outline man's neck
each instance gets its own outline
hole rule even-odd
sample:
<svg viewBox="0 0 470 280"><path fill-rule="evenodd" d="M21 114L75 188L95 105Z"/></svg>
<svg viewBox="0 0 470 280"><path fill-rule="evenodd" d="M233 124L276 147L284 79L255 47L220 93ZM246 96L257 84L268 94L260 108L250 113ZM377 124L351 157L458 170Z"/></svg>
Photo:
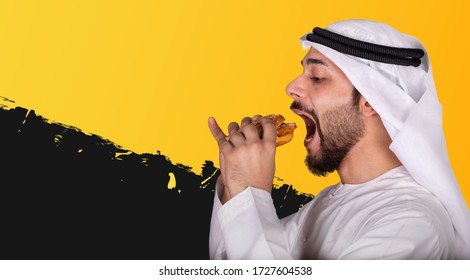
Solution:
<svg viewBox="0 0 470 280"><path fill-rule="evenodd" d="M401 163L392 151L388 148L391 141L387 139L362 139L352 148L342 162L337 170L342 183L349 184L359 184L367 182L383 174L392 169L401 165Z"/></svg>

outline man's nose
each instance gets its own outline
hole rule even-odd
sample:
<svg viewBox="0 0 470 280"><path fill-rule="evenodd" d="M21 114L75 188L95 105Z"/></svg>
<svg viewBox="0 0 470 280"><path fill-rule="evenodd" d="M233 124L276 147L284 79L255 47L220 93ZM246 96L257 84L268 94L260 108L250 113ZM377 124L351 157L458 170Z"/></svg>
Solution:
<svg viewBox="0 0 470 280"><path fill-rule="evenodd" d="M286 90L287 95L297 101L303 99L306 95L306 91L304 77L301 75L292 81L287 85Z"/></svg>

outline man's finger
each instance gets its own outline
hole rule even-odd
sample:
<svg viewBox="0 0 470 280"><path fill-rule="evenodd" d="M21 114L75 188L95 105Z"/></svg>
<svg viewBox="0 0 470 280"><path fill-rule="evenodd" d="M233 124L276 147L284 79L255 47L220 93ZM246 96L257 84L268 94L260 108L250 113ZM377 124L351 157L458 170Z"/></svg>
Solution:
<svg viewBox="0 0 470 280"><path fill-rule="evenodd" d="M217 123L215 119L216 118L210 117L208 120L208 125L211 132L215 140L217 141L219 148L226 143L228 143L226 139L227 139L227 137L223 132Z"/></svg>
<svg viewBox="0 0 470 280"><path fill-rule="evenodd" d="M252 119L249 117L244 117L241 122L241 127L245 127L244 126L252 123Z"/></svg>
<svg viewBox="0 0 470 280"><path fill-rule="evenodd" d="M260 117L262 118L258 118L258 123L259 121L263 129L263 139L272 142L276 142L277 134L276 128L272 120L268 118Z"/></svg>
<svg viewBox="0 0 470 280"><path fill-rule="evenodd" d="M259 121L260 118L262 118L262 116L258 114L256 115L254 115L252 119L254 121Z"/></svg>
<svg viewBox="0 0 470 280"><path fill-rule="evenodd" d="M235 122L231 122L228 126L228 131L230 136L231 135L236 132L240 129L239 125Z"/></svg>

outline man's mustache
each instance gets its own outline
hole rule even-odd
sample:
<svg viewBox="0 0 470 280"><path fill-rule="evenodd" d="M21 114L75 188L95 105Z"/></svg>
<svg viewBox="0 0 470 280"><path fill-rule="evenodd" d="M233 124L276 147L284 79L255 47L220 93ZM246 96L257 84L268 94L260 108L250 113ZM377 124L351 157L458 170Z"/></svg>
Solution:
<svg viewBox="0 0 470 280"><path fill-rule="evenodd" d="M290 106L291 111L293 109L295 109L300 110L309 114L314 118L317 124L319 123L318 115L316 113L313 109L306 108L306 107L301 104L301 103L297 101L293 101Z"/></svg>
<svg viewBox="0 0 470 280"><path fill-rule="evenodd" d="M290 106L291 111L293 109L295 109L305 111L310 111L308 110L307 109L303 107L301 103L296 101L293 101L291 105Z"/></svg>

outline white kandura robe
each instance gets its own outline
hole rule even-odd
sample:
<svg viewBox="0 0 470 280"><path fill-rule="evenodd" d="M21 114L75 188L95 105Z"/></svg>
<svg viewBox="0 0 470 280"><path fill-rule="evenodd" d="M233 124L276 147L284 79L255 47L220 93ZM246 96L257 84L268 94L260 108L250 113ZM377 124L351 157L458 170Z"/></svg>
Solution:
<svg viewBox="0 0 470 280"><path fill-rule="evenodd" d="M270 193L253 187L248 188L222 205L219 199L222 186L218 185L214 201L210 232L210 259L452 259L456 257L453 225L446 210L437 198L414 180L404 167L399 166L368 182L356 185L340 183L325 189L297 212L282 219L278 219Z"/></svg>

